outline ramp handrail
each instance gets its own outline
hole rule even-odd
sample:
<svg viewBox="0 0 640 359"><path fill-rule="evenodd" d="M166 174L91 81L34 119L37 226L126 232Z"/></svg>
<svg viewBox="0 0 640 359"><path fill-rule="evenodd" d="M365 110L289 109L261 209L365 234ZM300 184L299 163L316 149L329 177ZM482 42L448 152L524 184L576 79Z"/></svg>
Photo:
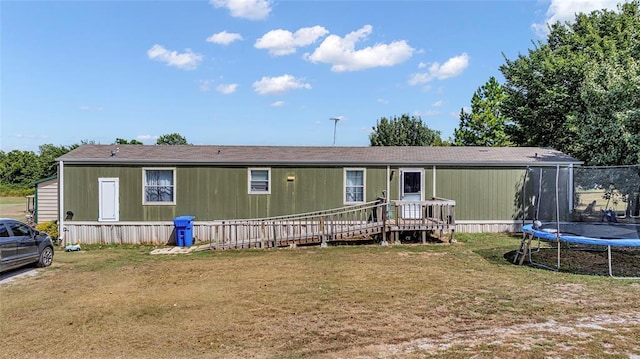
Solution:
<svg viewBox="0 0 640 359"><path fill-rule="evenodd" d="M225 220L213 225L217 244L221 247L274 247L298 243L325 243L331 240L348 237L351 233L382 231L382 224L386 203L382 200L325 210L292 215L277 216L265 218L237 220Z"/></svg>
<svg viewBox="0 0 640 359"><path fill-rule="evenodd" d="M425 235L427 231L451 231L455 228L455 201L439 198L434 198L424 201L388 201L384 199L336 208L299 214L250 219L238 219L217 221L211 225L211 246L217 248L237 248L293 246L299 244L325 244L332 241L351 240L358 238L368 238L375 234L383 234L387 231L397 232L419 230Z"/></svg>

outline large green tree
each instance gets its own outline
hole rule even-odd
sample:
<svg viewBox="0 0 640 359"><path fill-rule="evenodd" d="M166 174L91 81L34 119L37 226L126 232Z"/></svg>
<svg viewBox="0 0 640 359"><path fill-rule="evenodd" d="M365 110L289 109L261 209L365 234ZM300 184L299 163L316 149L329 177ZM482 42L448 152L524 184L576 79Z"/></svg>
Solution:
<svg viewBox="0 0 640 359"><path fill-rule="evenodd" d="M471 99L471 112L468 113L461 109L459 127L454 130L454 144L458 146L512 146L510 136L505 132L507 121L506 117L502 115L500 108L506 96L503 88L492 75L487 83L476 90Z"/></svg>
<svg viewBox="0 0 640 359"><path fill-rule="evenodd" d="M636 0L619 6L619 11L595 11L589 14L578 14L574 22L552 24L546 43L538 42L527 54L506 62L500 69L506 80L504 86L506 97L501 109L510 122L507 132L516 145L546 146L557 148L590 164L607 165L640 163L638 116L638 63L640 55L640 2Z"/></svg>
<svg viewBox="0 0 640 359"><path fill-rule="evenodd" d="M55 146L51 144L40 145L38 155L32 151L26 151L14 150L7 153L0 151L0 184L17 188L30 188L35 181L55 175L57 172L57 163L55 159L77 147L79 145L63 146Z"/></svg>
<svg viewBox="0 0 640 359"><path fill-rule="evenodd" d="M187 142L186 138L181 135L177 133L172 133L170 134L166 134L159 137L156 142L159 145L189 145L191 144Z"/></svg>
<svg viewBox="0 0 640 359"><path fill-rule="evenodd" d="M439 131L433 130L423 123L420 117L412 116L404 114L399 117L394 117L390 119L382 117L372 129L373 131L370 135L370 146L419 146L442 145L442 142Z"/></svg>
<svg viewBox="0 0 640 359"><path fill-rule="evenodd" d="M569 120L582 126L578 136L578 144L586 144L578 148L576 153L579 158L589 158L589 163L595 165L624 164L640 164L640 62L633 58L628 58L623 61L614 61L600 66L590 71L585 80L581 98L585 105L585 112L577 114Z"/></svg>
<svg viewBox="0 0 640 359"><path fill-rule="evenodd" d="M40 146L39 147L39 154L38 158L39 170L38 177L40 178L35 178L34 181L44 178L50 177L57 174L57 167L58 163L54 160L79 146L75 144L70 146L56 146L52 144L45 144Z"/></svg>
<svg viewBox="0 0 640 359"><path fill-rule="evenodd" d="M117 138L114 143L115 144L124 145L128 144L137 145L143 145L143 142L133 139L129 141L125 139L121 138Z"/></svg>
<svg viewBox="0 0 640 359"><path fill-rule="evenodd" d="M13 150L7 153L3 152L0 156L0 184L21 187L25 188L31 186L32 182L40 179L41 173L41 168L38 157L34 152L30 151Z"/></svg>

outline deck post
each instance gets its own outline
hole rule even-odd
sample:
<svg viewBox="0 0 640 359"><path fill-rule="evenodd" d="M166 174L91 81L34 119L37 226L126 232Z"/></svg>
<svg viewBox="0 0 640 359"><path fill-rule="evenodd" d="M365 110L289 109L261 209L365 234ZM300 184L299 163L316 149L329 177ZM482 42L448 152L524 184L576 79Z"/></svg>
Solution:
<svg viewBox="0 0 640 359"><path fill-rule="evenodd" d="M395 220L396 226L400 226L400 221L399 212L401 211L402 207L401 205L396 205L395 218ZM399 230L394 230L396 231L393 231L394 244L401 244L400 239L400 234Z"/></svg>
<svg viewBox="0 0 640 359"><path fill-rule="evenodd" d="M278 247L277 242L277 231L276 227L275 222L272 223L273 235L273 247L276 248Z"/></svg>
<svg viewBox="0 0 640 359"><path fill-rule="evenodd" d="M328 246L326 240L327 237L325 232L324 217L320 215L319 220L320 233L321 244L321 248L325 248Z"/></svg>
<svg viewBox="0 0 640 359"><path fill-rule="evenodd" d="M421 236L421 240L422 244L426 244L426 233L427 235L426 227L427 221L428 205L423 205L421 209L422 216L422 223Z"/></svg>
<svg viewBox="0 0 640 359"><path fill-rule="evenodd" d="M388 202L385 200L381 205L379 208L382 218L382 238L381 245L384 246L388 246L387 237L387 208Z"/></svg>
<svg viewBox="0 0 640 359"><path fill-rule="evenodd" d="M226 242L226 238L225 221L222 221L222 231L221 236L224 244Z"/></svg>

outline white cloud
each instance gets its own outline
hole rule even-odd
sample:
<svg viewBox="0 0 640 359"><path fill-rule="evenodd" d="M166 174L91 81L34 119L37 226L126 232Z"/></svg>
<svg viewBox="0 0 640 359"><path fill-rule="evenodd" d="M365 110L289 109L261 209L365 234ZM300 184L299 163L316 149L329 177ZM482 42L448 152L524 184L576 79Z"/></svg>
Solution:
<svg viewBox="0 0 640 359"><path fill-rule="evenodd" d="M435 79L442 80L452 77L458 76L469 66L469 57L465 52L459 56L453 57L446 61L444 64L434 63L429 66L427 72L412 74L408 82L410 85L414 85L426 83Z"/></svg>
<svg viewBox="0 0 640 359"><path fill-rule="evenodd" d="M266 18L271 11L271 1L267 0L210 0L210 3L216 8L227 8L233 17L243 18L251 20L261 20Z"/></svg>
<svg viewBox="0 0 640 359"><path fill-rule="evenodd" d="M297 47L307 46L313 43L330 32L322 26L315 26L313 27L302 28L293 33L287 30L278 29L270 31L256 41L254 47L260 49L267 49L270 55L275 56L280 56L289 55L295 53Z"/></svg>
<svg viewBox="0 0 640 359"><path fill-rule="evenodd" d="M238 84L221 84L216 87L216 91L223 94L230 94L235 92L238 87Z"/></svg>
<svg viewBox="0 0 640 359"><path fill-rule="evenodd" d="M83 111L94 111L98 112L103 111L103 107L99 106L95 107L89 106L80 106L80 108L79 109Z"/></svg>
<svg viewBox="0 0 640 359"><path fill-rule="evenodd" d="M228 45L235 41L242 40L243 40L242 36L240 34L236 33L230 33L225 30L225 31L220 32L212 35L205 40L209 42L222 45Z"/></svg>
<svg viewBox="0 0 640 359"><path fill-rule="evenodd" d="M146 144L154 144L156 143L159 136L151 135L137 135L135 139Z"/></svg>
<svg viewBox="0 0 640 359"><path fill-rule="evenodd" d="M332 64L331 70L335 72L355 71L378 67L389 66L393 66L403 62L410 58L415 50L408 45L406 41L395 41L388 44L377 44L361 49L356 50L356 43L365 39L372 33L372 25L366 25L358 30L350 33L343 37L332 35L328 36L312 54L306 54L305 58L314 63L327 63Z"/></svg>
<svg viewBox="0 0 640 359"><path fill-rule="evenodd" d="M203 60L203 56L193 52L189 49L185 49L185 53L179 53L175 51L169 51L162 46L156 44L147 51L148 58L152 60L163 62L170 66L176 67L185 70L191 70L196 69L199 63Z"/></svg>
<svg viewBox="0 0 640 359"><path fill-rule="evenodd" d="M377 103L387 105L385 104L389 104L391 102L387 99L380 98L376 100Z"/></svg>
<svg viewBox="0 0 640 359"><path fill-rule="evenodd" d="M534 23L531 27L539 36L543 37L547 35L548 31L547 25L553 24L559 21L562 22L575 20L575 13L589 13L596 10L606 9L611 10L616 10L618 2L627 2L629 1L611 0L550 0L550 5L546 12L546 19L541 23Z"/></svg>
<svg viewBox="0 0 640 359"><path fill-rule="evenodd" d="M311 89L311 85L288 74L277 77L264 77L260 80L253 83L254 91L262 95L281 93L297 89Z"/></svg>
<svg viewBox="0 0 640 359"><path fill-rule="evenodd" d="M442 100L440 100L432 104L432 107L441 107L444 103L444 101Z"/></svg>
<svg viewBox="0 0 640 359"><path fill-rule="evenodd" d="M283 101L276 101L270 104L271 107L283 107L285 104L285 102Z"/></svg>

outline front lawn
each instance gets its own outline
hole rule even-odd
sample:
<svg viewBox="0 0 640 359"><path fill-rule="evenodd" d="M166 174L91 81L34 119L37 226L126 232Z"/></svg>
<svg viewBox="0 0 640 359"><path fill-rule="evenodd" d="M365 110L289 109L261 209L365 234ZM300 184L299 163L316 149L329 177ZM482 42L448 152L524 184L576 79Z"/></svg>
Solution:
<svg viewBox="0 0 640 359"><path fill-rule="evenodd" d="M84 246L81 252L56 252L53 265L33 277L20 278L0 286L0 357L17 358L413 358L432 357L453 358L628 357L640 354L640 282L615 280L602 276L560 273L510 264L503 256L517 248L519 239L505 235L459 235L457 244L400 245L385 247L371 245L285 249L197 252L187 255L150 255L151 247Z"/></svg>

